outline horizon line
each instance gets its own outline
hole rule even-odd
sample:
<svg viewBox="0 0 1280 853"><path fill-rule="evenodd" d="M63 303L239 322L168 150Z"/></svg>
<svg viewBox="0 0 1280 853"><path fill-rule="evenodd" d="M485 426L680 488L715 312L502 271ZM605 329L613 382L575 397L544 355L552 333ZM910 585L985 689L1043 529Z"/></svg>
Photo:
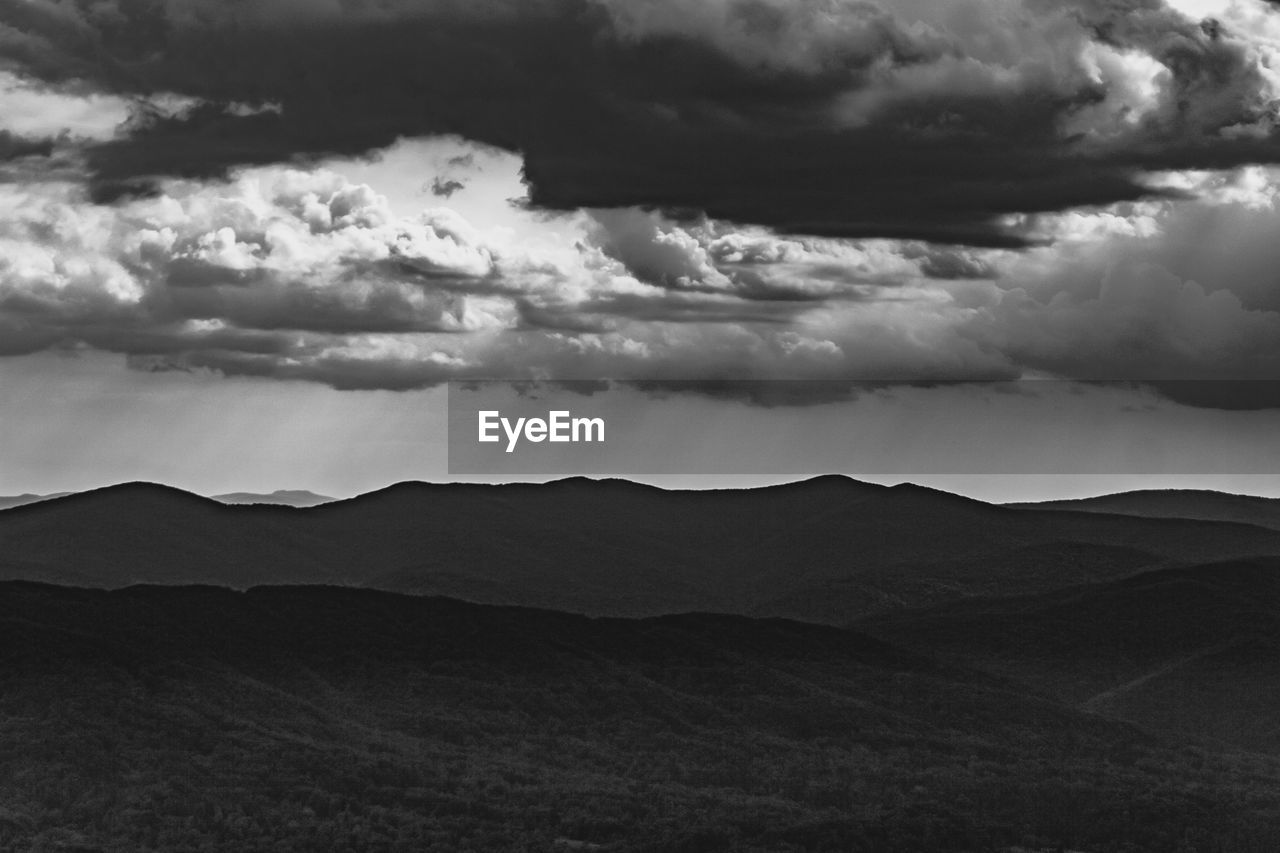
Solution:
<svg viewBox="0 0 1280 853"><path fill-rule="evenodd" d="M1124 495L1151 493L1170 493L1214 495L1265 500L1280 500L1271 495L1203 488L1140 488L1101 492L1083 497L1058 497L1036 500L993 501L906 479L890 484L876 482L845 473L801 475L783 481L736 486L716 485L701 487L687 483L671 486L619 476L570 475L540 480L475 481L410 479L397 481L346 496L331 496L303 488L280 488L268 492L249 489L204 493L168 483L148 480L126 480L82 489L43 493L27 492L0 495L0 501L22 501L8 506L0 507L0 511L43 502L132 487L145 487L175 492L224 506L259 505L305 509L356 500L408 486L440 487L483 487L552 486L572 483L619 484L664 492L737 492L760 491L824 481L840 481L884 491L905 487L927 491L997 507L1025 507L1061 505ZM268 499L289 494L315 499L314 503L298 506Z"/></svg>

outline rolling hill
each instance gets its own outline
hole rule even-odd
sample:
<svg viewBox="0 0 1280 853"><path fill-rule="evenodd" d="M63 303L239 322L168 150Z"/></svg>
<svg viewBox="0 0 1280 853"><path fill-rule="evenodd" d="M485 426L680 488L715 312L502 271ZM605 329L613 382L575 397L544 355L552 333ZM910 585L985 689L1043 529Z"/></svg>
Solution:
<svg viewBox="0 0 1280 853"><path fill-rule="evenodd" d="M624 621L334 587L273 587L240 592L208 587L135 587L110 592L7 582L0 590L0 849L116 853L146 849L230 851L604 850L609 851L991 851L1276 850L1280 836L1280 759L1200 748L1029 694L1013 684L886 644L857 632L796 622L701 614Z"/></svg>
<svg viewBox="0 0 1280 853"><path fill-rule="evenodd" d="M484 603L529 605L601 615L634 616L702 610L843 624L869 614L972 597L1042 592L1156 569L1280 553L1280 531L1245 524L999 507L916 486L882 487L837 476L753 490L667 491L623 481L572 479L549 484L482 485L405 483L362 496L305 509L267 505L227 505L165 487L132 483L0 511L0 577L111 588L138 583L209 583L241 588L262 584L313 583L352 585L421 594L444 594Z"/></svg>
<svg viewBox="0 0 1280 853"><path fill-rule="evenodd" d="M1149 728L1211 738L1245 748L1280 753L1280 725L1274 711L1280 704L1280 559L1268 558L1156 571L1117 581L1033 596L965 601L860 620L857 626L882 638L924 652L935 652L954 662L1017 681L1053 699L1086 710L1133 721Z"/></svg>

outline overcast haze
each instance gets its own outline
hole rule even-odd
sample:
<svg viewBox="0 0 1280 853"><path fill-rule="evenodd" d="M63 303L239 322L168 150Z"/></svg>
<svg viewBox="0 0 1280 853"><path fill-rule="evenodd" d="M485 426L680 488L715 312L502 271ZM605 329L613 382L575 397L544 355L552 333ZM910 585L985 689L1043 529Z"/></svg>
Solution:
<svg viewBox="0 0 1280 853"><path fill-rule="evenodd" d="M990 498L1024 498L1181 484L1276 494L1277 386L1226 380L1280 380L1280 139L1280 9L1264 0L876 2L829 0L566 0L72 3L36 1L0 7L0 492L55 491L129 479L159 480L203 492L297 488L344 495L408 478L445 479L442 382L468 378L636 379L1135 380L1126 390L1054 383L1055 393L994 398L974 388L903 388L844 402L799 399L771 407L696 393L653 397L654 460L692 453L768 460L735 484L831 470L921 480ZM643 474L651 460L635 457L618 464Z"/></svg>

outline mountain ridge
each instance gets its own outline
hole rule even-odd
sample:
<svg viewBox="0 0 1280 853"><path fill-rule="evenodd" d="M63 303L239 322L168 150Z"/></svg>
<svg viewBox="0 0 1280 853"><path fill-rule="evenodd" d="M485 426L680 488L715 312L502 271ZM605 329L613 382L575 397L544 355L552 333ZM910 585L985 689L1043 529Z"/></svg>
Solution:
<svg viewBox="0 0 1280 853"><path fill-rule="evenodd" d="M1041 592L1170 566L1280 553L1280 531L1237 522L1140 518L1124 515L1010 508L915 485L881 486L836 475L760 488L670 491L621 479L498 484L405 482L350 499L305 508L268 504L226 504L164 485L125 483L0 511L0 577L108 587L145 583L210 583L241 588L273 583L327 583L423 594L442 594L489 604L520 604L599 615L642 616L684 611L711 611L844 624L869 613L967 597Z"/></svg>
<svg viewBox="0 0 1280 853"><path fill-rule="evenodd" d="M306 490L291 489L280 489L267 494L248 492L237 492L214 495L213 499L223 503L232 504L269 504L286 505L298 507L308 507L336 500L331 497Z"/></svg>
<svg viewBox="0 0 1280 853"><path fill-rule="evenodd" d="M1085 498L1002 504L1010 508L1041 511L1052 510L1129 515L1152 518L1178 518L1213 521L1233 521L1280 530L1280 498L1238 494L1213 490L1148 489L1130 491Z"/></svg>

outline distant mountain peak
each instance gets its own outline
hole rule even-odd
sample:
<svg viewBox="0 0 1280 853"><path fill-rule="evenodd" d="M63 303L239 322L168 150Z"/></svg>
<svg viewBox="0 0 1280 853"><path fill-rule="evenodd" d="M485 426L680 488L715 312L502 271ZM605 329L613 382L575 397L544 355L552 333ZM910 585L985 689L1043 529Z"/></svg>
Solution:
<svg viewBox="0 0 1280 853"><path fill-rule="evenodd" d="M36 500L25 502L24 506L33 503L62 503L85 501L112 501L116 502L162 498L171 501L186 501L209 502L209 499L177 487L152 482L138 481L129 481L76 492L67 492L34 497Z"/></svg>
<svg viewBox="0 0 1280 853"><path fill-rule="evenodd" d="M1280 499L1208 490L1149 489L1131 491L1085 498L1028 503L1011 503L1004 506L1017 510L1050 510L1097 514L1101 513L1152 518L1174 518L1200 521L1233 522L1280 530Z"/></svg>
<svg viewBox="0 0 1280 853"><path fill-rule="evenodd" d="M24 493L19 495L5 496L0 496L0 510L7 509L47 500L66 496L71 493L61 492L62 493L40 494Z"/></svg>
<svg viewBox="0 0 1280 853"><path fill-rule="evenodd" d="M330 502L335 498L304 490L294 490L280 489L267 494L247 492L239 492L216 495L211 499L227 504L264 504L283 505L297 507L307 507Z"/></svg>

